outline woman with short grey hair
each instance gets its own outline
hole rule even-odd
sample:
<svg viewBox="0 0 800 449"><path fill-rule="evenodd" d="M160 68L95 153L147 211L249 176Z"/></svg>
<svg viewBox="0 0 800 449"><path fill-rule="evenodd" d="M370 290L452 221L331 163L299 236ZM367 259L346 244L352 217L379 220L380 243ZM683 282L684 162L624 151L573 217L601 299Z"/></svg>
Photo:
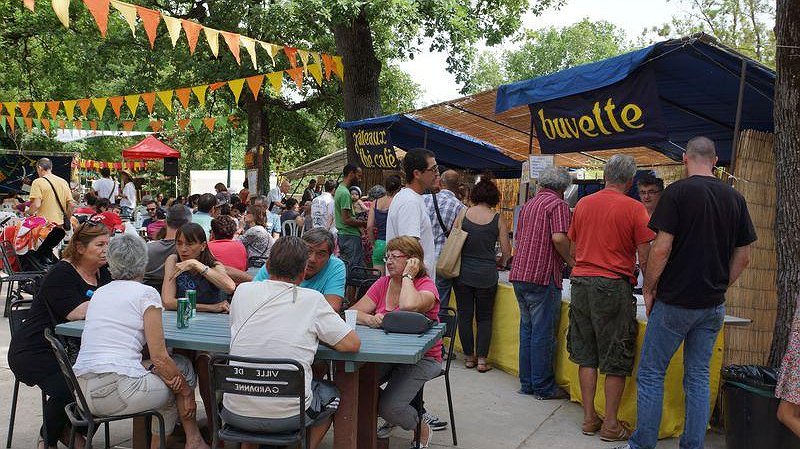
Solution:
<svg viewBox="0 0 800 449"><path fill-rule="evenodd" d="M185 449L207 449L194 418L196 407L194 392L196 377L190 361L184 356L168 354L163 336L161 298L157 290L141 283L148 259L146 243L136 235L123 234L113 238L108 246L107 257L109 270L115 280L99 288L93 293L88 307L79 355L73 368L92 414L101 416L130 414L152 409L159 411L164 418L166 432L170 434L179 417L186 434ZM160 428L154 419L152 447L158 447ZM145 343L149 348L150 360L142 360L142 351Z"/></svg>

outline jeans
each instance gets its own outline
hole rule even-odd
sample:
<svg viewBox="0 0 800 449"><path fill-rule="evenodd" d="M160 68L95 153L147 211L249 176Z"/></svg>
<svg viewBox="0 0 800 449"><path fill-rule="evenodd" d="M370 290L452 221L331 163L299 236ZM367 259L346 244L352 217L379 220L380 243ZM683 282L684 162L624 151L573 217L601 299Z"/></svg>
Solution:
<svg viewBox="0 0 800 449"><path fill-rule="evenodd" d="M338 234L338 242L340 250L340 256L347 266L347 274L349 278L351 268L357 266L364 266L364 251L362 245L361 236L355 236Z"/></svg>
<svg viewBox="0 0 800 449"><path fill-rule="evenodd" d="M468 356L487 357L491 341L493 318L493 312L497 288L497 284L487 288L477 288L462 283L459 277L453 284L453 289L456 295L458 315L458 331L464 354ZM477 324L477 349L473 337L473 316Z"/></svg>
<svg viewBox="0 0 800 449"><path fill-rule="evenodd" d="M441 276L437 276L435 282L437 290L439 295L441 308L448 307L452 289L453 283L453 279L445 278Z"/></svg>
<svg viewBox="0 0 800 449"><path fill-rule="evenodd" d="M635 449L646 449L655 448L662 414L664 378L668 366L674 354L683 342L684 356L685 427L679 443L681 449L703 448L706 429L710 416L709 364L713 348L724 319L725 309L723 305L701 309L688 309L656 301L649 317L640 359L637 381L637 427L628 444Z"/></svg>
<svg viewBox="0 0 800 449"><path fill-rule="evenodd" d="M544 397L553 396L557 391L554 373L554 361L553 357L556 345L556 333L561 314L561 289L557 288L553 280L547 286L526 282L517 281L512 283L519 304L520 314L519 374L522 392Z"/></svg>

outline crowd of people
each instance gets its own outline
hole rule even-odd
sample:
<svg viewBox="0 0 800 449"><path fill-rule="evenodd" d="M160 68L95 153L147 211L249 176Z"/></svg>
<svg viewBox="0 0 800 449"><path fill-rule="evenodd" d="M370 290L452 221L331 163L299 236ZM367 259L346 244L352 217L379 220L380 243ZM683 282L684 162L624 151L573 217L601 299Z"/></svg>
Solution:
<svg viewBox="0 0 800 449"><path fill-rule="evenodd" d="M49 396L45 414L47 432L40 446L55 446L67 426L62 408L69 395L41 331L63 321L87 320L75 370L94 413L112 414L152 408L163 409L169 428L179 419L187 434L186 449L205 448L194 421L194 386L198 384L207 415L211 416L207 358L189 351L167 351L161 336L161 310L172 310L189 289L197 292L197 311L231 314L231 355L298 359L306 371L306 413L311 423L321 413L320 404L335 403L336 387L312 375L314 354L320 341L340 351L358 351L361 341L339 316L345 308L357 311L358 324L380 328L384 317L395 310L417 311L436 321L455 295L464 366L482 373L491 370L488 360L499 271L507 266L520 309L519 392L543 400L568 398L554 377L555 334L560 321L565 272L569 272L570 297L567 350L579 369L584 434L626 443L622 448L653 448L657 444L665 373L674 352L683 344L686 424L680 447L702 447L709 416L709 360L725 314L724 293L746 267L756 235L743 197L712 174L717 159L713 141L699 136L688 143L683 159L688 177L668 185L651 174L639 177L632 156L614 155L604 167L605 188L578 201L573 212L563 196L573 181L564 169L548 168L539 175L537 193L520 209L512 253L510 230L498 210L501 192L488 172L472 185L455 170L440 170L433 153L419 148L405 153L402 177L393 174L363 194L361 168L346 164L340 182L331 179L309 182L299 201L288 194L291 185L285 180L264 196L251 195L246 186L237 196L220 183L214 193L174 198L141 198L147 241L123 226L110 199L117 196L120 208L138 208L122 187L120 195L103 172L82 208L75 208L67 184L52 174L46 158L39 162L39 176L55 187L33 182L30 210L60 224L71 218L74 229L61 261L45 276L23 329L12 337L8 362L19 380L40 386ZM387 437L396 426L416 432L424 448L446 424L414 400L424 383L440 374L444 353L440 341L416 365L387 365L380 373L384 383L377 409L385 421L378 436ZM223 420L243 429L278 431L298 428L290 404L271 398L244 398L229 394L224 397ZM452 278L436 275L436 264L455 226L468 233L461 250L460 274ZM783 399L780 418L794 429L800 428L797 376L784 370L778 392ZM638 354L636 431L618 418L620 400ZM382 274L362 297L348 298L347 279L355 267L372 267ZM639 328L635 295L641 288L648 320L640 356L635 342ZM605 417L600 417L594 407L598 373L604 374ZM312 447L319 443L331 423L328 419L312 427ZM796 366L799 351L790 349L785 365ZM150 359L142 362L141 349L148 345ZM633 188L640 200L628 195Z"/></svg>

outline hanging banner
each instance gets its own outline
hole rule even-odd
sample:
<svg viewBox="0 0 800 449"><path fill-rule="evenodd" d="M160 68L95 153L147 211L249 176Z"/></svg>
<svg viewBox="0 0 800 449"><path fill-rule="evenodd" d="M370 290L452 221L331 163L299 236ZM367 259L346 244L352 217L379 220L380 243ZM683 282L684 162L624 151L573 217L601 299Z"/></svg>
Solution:
<svg viewBox="0 0 800 449"><path fill-rule="evenodd" d="M395 149L391 141L388 127L378 129L358 129L353 132L355 151L358 157L360 165L365 168L388 169L396 169L400 167L400 162L396 155Z"/></svg>
<svg viewBox="0 0 800 449"><path fill-rule="evenodd" d="M652 70L645 68L619 82L609 86L578 94L541 103L530 105L532 119L542 152L548 154L593 150L623 148L663 141L667 139L666 128L662 118L655 79Z"/></svg>
<svg viewBox="0 0 800 449"><path fill-rule="evenodd" d="M4 153L0 152L0 191L5 193L12 192L22 193L24 189L22 185L27 185L29 191L29 186L38 176L36 170L36 164L42 155L31 154L27 155L15 153ZM46 155L53 162L53 173L62 178L69 180L72 176L72 165L73 159L72 155L62 155Z"/></svg>

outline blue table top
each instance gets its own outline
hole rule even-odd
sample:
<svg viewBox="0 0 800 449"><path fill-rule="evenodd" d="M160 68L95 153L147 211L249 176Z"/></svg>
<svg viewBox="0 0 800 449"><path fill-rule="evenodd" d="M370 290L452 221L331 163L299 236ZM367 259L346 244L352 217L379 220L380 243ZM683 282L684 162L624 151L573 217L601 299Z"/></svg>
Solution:
<svg viewBox="0 0 800 449"><path fill-rule="evenodd" d="M361 363L387 363L416 364L444 333L444 324L437 324L424 334L419 335L409 334L387 334L382 330L359 325L355 329L361 340L361 350L356 353L345 353L336 351L324 345L319 345L316 358L320 360L330 360ZM223 314L198 312L196 317L190 320L189 328L177 329L176 311L163 311L163 324L166 343L168 347L227 354L229 350L230 334L229 315ZM85 321L75 321L61 324L56 327L56 334L74 337L81 337Z"/></svg>

